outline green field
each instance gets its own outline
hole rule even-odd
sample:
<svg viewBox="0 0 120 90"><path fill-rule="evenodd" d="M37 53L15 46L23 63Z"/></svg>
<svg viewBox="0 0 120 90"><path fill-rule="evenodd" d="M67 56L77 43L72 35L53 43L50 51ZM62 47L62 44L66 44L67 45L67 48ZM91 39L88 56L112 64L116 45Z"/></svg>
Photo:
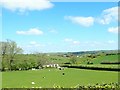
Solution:
<svg viewBox="0 0 120 90"><path fill-rule="evenodd" d="M75 69L69 69L65 68L64 70L52 69L35 70L23 71L18 71L6 72L2 72L2 87L5 88L21 88L25 87L29 88L36 87L49 88L53 88L55 86L59 85L67 88L68 87L74 87L79 84L80 85L90 85L88 84L92 85L98 83L100 84L105 83L118 82L118 72L106 71L99 71L91 70ZM62 75L62 74L64 71L65 75ZM32 84L32 82L35 82L35 84ZM46 78L43 78L44 77Z"/></svg>
<svg viewBox="0 0 120 90"><path fill-rule="evenodd" d="M78 63L82 64L86 64L88 59L90 61L94 63L92 64L99 64L103 61L106 62L104 61L111 62L118 62L119 60L118 61L119 58L117 57L120 57L120 55L108 55L110 56L100 55L102 56L97 56L97 57L92 59L85 57L80 58L78 59Z"/></svg>
<svg viewBox="0 0 120 90"><path fill-rule="evenodd" d="M43 60L49 64L53 63L57 63L61 66L67 65L76 66L94 67L111 68L119 68L119 64L99 64L102 62L118 62L118 56L120 56L116 54L114 55L109 55L103 54L97 55L96 54L94 58L90 57L87 56L90 56L86 54L84 55L79 55L79 57L78 58L75 54L74 57L75 61L76 59L76 63L74 64L66 64L64 63L69 63L72 57L65 57L60 54L61 55L54 54L50 54L49 57L46 53L44 56L35 54L30 54L26 55L22 54L19 54L14 58L13 67L20 68L29 67L29 69L23 69L23 71L19 71L17 68L18 71L14 71L15 69L13 71L8 71L8 69L2 72L2 87L5 88L29 88L36 87L41 88L39 87L46 88L52 88L58 86L64 87L67 88L73 88L79 85L87 86L91 85L93 86L97 84L103 84L103 86L105 82L107 84L114 83L118 83L118 72L114 71L107 71L93 70L75 69L69 68L65 68L65 70L61 70L50 68L45 68L41 70L31 70L32 68L36 68L38 65L40 60ZM5 68L9 68L8 61L5 59L2 65ZM92 62L94 64L88 64L88 62ZM61 75L64 71L65 75ZM32 82L35 82L35 84L32 84Z"/></svg>

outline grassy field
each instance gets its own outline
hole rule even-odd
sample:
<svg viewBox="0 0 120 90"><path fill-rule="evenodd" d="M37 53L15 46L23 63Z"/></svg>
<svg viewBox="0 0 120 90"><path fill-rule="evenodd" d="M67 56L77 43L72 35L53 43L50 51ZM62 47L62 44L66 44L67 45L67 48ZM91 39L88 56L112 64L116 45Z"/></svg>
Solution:
<svg viewBox="0 0 120 90"><path fill-rule="evenodd" d="M2 87L4 88L8 87L9 88L20 88L25 87L23 88L27 87L31 88L32 87L53 88L55 86L59 85L65 87L74 87L79 84L82 85L87 85L91 84L92 85L98 83L100 84L105 83L118 82L118 72L101 71L90 70L72 69L68 69L66 68L65 70L51 69L36 70L24 71L18 71L6 72L2 72ZM64 71L65 75L62 75L62 74ZM32 84L32 82L35 82L35 84Z"/></svg>
<svg viewBox="0 0 120 90"><path fill-rule="evenodd" d="M92 62L94 63L92 64L99 64L103 61L112 62L118 62L119 61L118 58L120 55L111 55L107 56L103 55L101 56L97 56L97 57L92 59L85 57L80 58L78 61L78 63L82 64L86 64L87 63L87 59L91 61Z"/></svg>
<svg viewBox="0 0 120 90"><path fill-rule="evenodd" d="M101 84L104 83L118 82L118 72L106 71L101 71L78 69L68 69L66 68L65 70L51 69L36 70L20 71L2 72L2 87L4 88L8 87L9 88L21 88L25 87L29 88L34 87L51 88L52 88L55 86L62 86L67 88L72 87L74 87L78 85L93 85L97 83ZM103 55L101 57L101 55L94 58L93 59L86 57L77 57L77 64L74 64L79 66L81 66L79 65L94 67L114 68L119 68L119 66L114 64L107 65L103 64L99 64L103 61L107 61L114 62L118 61L118 55L111 55L107 56ZM18 55L15 59L16 62L17 60L17 63L21 63L27 61L28 63L35 62L38 58L39 60L38 56L34 55ZM70 61L71 60L67 57L62 57L55 55L49 55L51 56L47 56L46 58L48 61L60 64L62 64ZM92 64L87 64L88 60L89 60L94 63ZM64 71L65 75L62 75L62 74ZM35 84L32 84L32 82L35 82Z"/></svg>
<svg viewBox="0 0 120 90"><path fill-rule="evenodd" d="M114 62L118 62L119 61L118 58L119 55L110 55L112 56L108 55L110 56L101 56L97 58L93 59L93 63L96 64L101 63L101 61L105 61Z"/></svg>

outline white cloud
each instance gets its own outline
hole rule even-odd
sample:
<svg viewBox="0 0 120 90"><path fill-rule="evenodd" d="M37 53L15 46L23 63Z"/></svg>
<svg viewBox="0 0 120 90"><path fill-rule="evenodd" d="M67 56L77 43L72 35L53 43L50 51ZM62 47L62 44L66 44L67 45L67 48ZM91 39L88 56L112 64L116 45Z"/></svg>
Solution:
<svg viewBox="0 0 120 90"><path fill-rule="evenodd" d="M78 16L65 16L64 18L67 20L69 20L76 24L78 24L82 26L88 27L93 25L94 23L94 22L102 24L110 24L112 22L117 22L118 18L118 10L120 10L120 9L117 9L120 7L113 7L103 10L100 16L94 17L88 16L90 17Z"/></svg>
<svg viewBox="0 0 120 90"><path fill-rule="evenodd" d="M74 40L67 38L63 40L66 42L70 42Z"/></svg>
<svg viewBox="0 0 120 90"><path fill-rule="evenodd" d="M75 16L77 17L71 16L65 16L65 19L69 20L76 24L78 24L82 26L88 27L93 25L94 23L94 18L92 17L85 17Z"/></svg>
<svg viewBox="0 0 120 90"><path fill-rule="evenodd" d="M73 44L76 45L80 45L80 42L78 41L73 41Z"/></svg>
<svg viewBox="0 0 120 90"><path fill-rule="evenodd" d="M37 47L42 47L46 46L35 41L30 41L28 47L34 47L32 48Z"/></svg>
<svg viewBox="0 0 120 90"><path fill-rule="evenodd" d="M105 43L98 41L90 41L88 42L84 42L83 44L87 46L92 46L93 47L98 46L96 47L103 46L105 45Z"/></svg>
<svg viewBox="0 0 120 90"><path fill-rule="evenodd" d="M0 4L3 5L1 6L12 11L17 11L18 10L20 12L30 11L37 10L41 10L51 8L53 7L53 4L48 0L0 0Z"/></svg>
<svg viewBox="0 0 120 90"><path fill-rule="evenodd" d="M64 39L64 41L69 43L73 45L80 45L80 41L77 41L69 38L65 38L67 39Z"/></svg>
<svg viewBox="0 0 120 90"><path fill-rule="evenodd" d="M102 12L102 15L100 19L99 17L99 22L102 24L108 24L112 22L113 21L118 20L118 7L113 7L108 9L107 9Z"/></svg>
<svg viewBox="0 0 120 90"><path fill-rule="evenodd" d="M109 29L108 27L108 32L117 34L120 30L120 27L118 31L118 27L110 27Z"/></svg>
<svg viewBox="0 0 120 90"><path fill-rule="evenodd" d="M82 45L86 47L88 46L89 48L89 46L94 47L104 47L114 45L116 45L116 41L112 40L107 40L109 41L93 41L81 42Z"/></svg>
<svg viewBox="0 0 120 90"><path fill-rule="evenodd" d="M42 51L45 46L44 44L39 43L35 41L31 41L27 44L23 44L22 47L24 49L24 53L29 53L42 52Z"/></svg>
<svg viewBox="0 0 120 90"><path fill-rule="evenodd" d="M37 44L37 42L33 41L31 41L30 44L33 45Z"/></svg>
<svg viewBox="0 0 120 90"><path fill-rule="evenodd" d="M108 43L110 44L114 44L116 42L113 40L109 40Z"/></svg>
<svg viewBox="0 0 120 90"><path fill-rule="evenodd" d="M58 31L54 29L51 29L50 32L56 34L58 33Z"/></svg>
<svg viewBox="0 0 120 90"><path fill-rule="evenodd" d="M31 28L30 30L26 31L16 31L17 34L22 35L42 35L44 33L42 31L36 28Z"/></svg>
<svg viewBox="0 0 120 90"><path fill-rule="evenodd" d="M41 47L46 46L35 41L31 41L29 46L34 47Z"/></svg>

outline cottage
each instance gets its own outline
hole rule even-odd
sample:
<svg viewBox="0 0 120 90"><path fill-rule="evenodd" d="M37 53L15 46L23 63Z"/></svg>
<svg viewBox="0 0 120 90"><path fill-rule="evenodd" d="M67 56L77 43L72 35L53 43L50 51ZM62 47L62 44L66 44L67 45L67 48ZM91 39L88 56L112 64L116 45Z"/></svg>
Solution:
<svg viewBox="0 0 120 90"><path fill-rule="evenodd" d="M60 66L57 64L49 64L47 65L43 65L43 67L52 67L56 68Z"/></svg>

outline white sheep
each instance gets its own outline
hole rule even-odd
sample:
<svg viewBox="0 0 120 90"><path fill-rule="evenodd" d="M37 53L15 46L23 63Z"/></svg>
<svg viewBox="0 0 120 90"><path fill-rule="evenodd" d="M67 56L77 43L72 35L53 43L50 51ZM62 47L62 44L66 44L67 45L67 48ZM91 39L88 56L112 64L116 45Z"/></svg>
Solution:
<svg viewBox="0 0 120 90"><path fill-rule="evenodd" d="M35 84L35 82L30 82L33 84Z"/></svg>

